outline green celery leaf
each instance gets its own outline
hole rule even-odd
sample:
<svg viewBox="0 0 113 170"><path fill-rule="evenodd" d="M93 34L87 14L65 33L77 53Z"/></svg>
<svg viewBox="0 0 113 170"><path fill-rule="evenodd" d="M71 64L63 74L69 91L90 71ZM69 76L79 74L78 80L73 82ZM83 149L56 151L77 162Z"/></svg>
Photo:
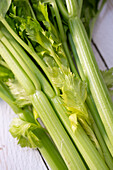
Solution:
<svg viewBox="0 0 113 170"><path fill-rule="evenodd" d="M89 119L87 110L85 105L85 101L87 96L87 84L84 82L83 82L77 78L75 76L70 70L70 69L62 64L61 63L61 68L57 66L55 62L54 62L52 58L48 57L46 57L45 59L47 66L48 64L48 69L50 73L52 80L53 84L60 89L61 93L61 96L63 100L64 104L67 109L67 111L69 115L69 117L73 131L75 131L79 119L82 119L89 123Z"/></svg>
<svg viewBox="0 0 113 170"><path fill-rule="evenodd" d="M1 17L5 17L6 14L11 4L11 0L0 0L0 15Z"/></svg>
<svg viewBox="0 0 113 170"><path fill-rule="evenodd" d="M43 60L46 64L52 80L54 85L60 89L62 98L63 98L64 103L69 113L69 115L73 115L76 114L75 123L75 127L79 118L86 120L88 123L88 113L84 103L85 103L86 98L87 94L87 87L86 83L79 80L72 74L69 68L67 60L63 49L62 44L58 35L58 31L56 29L52 24L49 19L48 16L47 6L46 5L39 2L35 7L40 15L36 17L40 19L38 21L30 17L22 18L18 16L12 15L10 16L12 17L20 23L20 24L19 28L21 32L25 31L29 39L30 40L36 42L37 44L35 48L38 54Z"/></svg>
<svg viewBox="0 0 113 170"><path fill-rule="evenodd" d="M64 103L68 111L75 117L75 113L77 117L77 119L83 119L87 121L89 121L88 118L88 113L84 103L85 103L85 102L87 95L87 86L85 82L83 82L80 80L74 77L75 76L71 74L73 73L71 73L66 76L65 75L65 80L64 84L62 88L62 97L64 101ZM76 120L75 123L76 125Z"/></svg>
<svg viewBox="0 0 113 170"><path fill-rule="evenodd" d="M11 4L10 8L8 12L8 15L6 15L6 19L9 24L17 34L19 34L24 41L26 40L26 35L24 29L24 25L23 18L32 17L32 9L30 5L29 0L13 0L13 2Z"/></svg>
<svg viewBox="0 0 113 170"><path fill-rule="evenodd" d="M31 39L33 41L38 43L39 44L45 49L50 52L52 51L52 47L53 41L49 32L43 30L43 29L38 21L31 18L32 17L27 17L27 19L20 18L19 16L14 16L16 15L11 14L11 18L12 17L17 21L19 29L19 34L21 33L23 36L23 32L27 32L26 33L29 39Z"/></svg>
<svg viewBox="0 0 113 170"><path fill-rule="evenodd" d="M72 131L75 132L77 128L78 122L77 114L75 112L73 115L72 113L69 117L69 118L71 125Z"/></svg>
<svg viewBox="0 0 113 170"><path fill-rule="evenodd" d="M36 4L35 3L36 9L36 11L38 11L42 17L38 17L39 22L41 22L41 27L37 20L33 20L33 18L28 15L26 15L22 17L21 18L19 14L17 13L19 12L12 12L15 10L10 10L10 14L11 18L12 18L16 21L16 25L14 26L18 27L17 30L20 26L20 28L19 34L23 34L21 33L20 32L23 32L25 29L26 31L27 32L29 36L32 40L37 42L38 37L42 36L42 40L44 39L43 43L39 41L38 43L42 45L45 49L44 45L44 41L47 41L47 45L49 42L52 43L53 45L53 41L58 44L60 43L59 39L58 32L55 28L50 21L48 17L47 5L44 4L40 2ZM42 28L42 26L44 25L46 27ZM17 4L16 8L16 10L18 6ZM48 37L49 39L49 41L48 42ZM43 21L43 25L42 25L42 23ZM32 31L29 30L32 29ZM46 28L47 30L44 29ZM34 7L34 4L33 5ZM48 47L49 49L49 46Z"/></svg>
<svg viewBox="0 0 113 170"><path fill-rule="evenodd" d="M29 100L29 96L27 96L25 90L24 90L16 79L7 79L9 80L5 83L8 87L15 99L15 103L18 107L22 108L21 107L27 106L25 105L30 105L31 103L30 98Z"/></svg>
<svg viewBox="0 0 113 170"><path fill-rule="evenodd" d="M48 15L47 9L47 5L45 5L45 4L40 2L39 0L39 2L36 0L31 0L31 3L34 11L36 15L38 21L43 21L41 22L46 21L48 22L47 25L47 27L50 27L49 22Z"/></svg>
<svg viewBox="0 0 113 170"><path fill-rule="evenodd" d="M48 67L48 71L49 71L54 85L58 87L58 88L62 88L63 85L65 81L65 74L68 74L69 70L70 71L67 67L67 62L65 62L61 57L59 61L60 61L60 65L61 67L58 66L56 62L53 58L46 55L45 55L43 59Z"/></svg>
<svg viewBox="0 0 113 170"><path fill-rule="evenodd" d="M31 13L29 0L13 0L13 3L10 5L12 5L9 12L13 13L18 16L23 18L24 17L25 18L27 16L32 16L32 13Z"/></svg>
<svg viewBox="0 0 113 170"><path fill-rule="evenodd" d="M22 37L20 38L24 39L32 49L32 51L34 47L34 49L42 59L46 56L44 55L49 55L54 58L58 65L58 62L60 59L63 64L64 62L64 65L68 64L64 51L62 47L62 44L58 35L58 33L57 31L50 21L48 17L47 5L44 4L39 2L37 5L37 11L39 11L43 17L43 19L42 20L38 22L38 21L28 16L24 18L20 17L14 13L11 13L10 15L14 20L16 23L15 27L16 27L18 34ZM43 21L43 25L42 23Z"/></svg>
<svg viewBox="0 0 113 170"><path fill-rule="evenodd" d="M46 28L50 33L52 37L53 40L57 43L61 42L60 41L59 34L58 36L58 31L54 26L50 20L48 15L49 13L48 12L47 5L43 3L39 2L38 5L34 5L35 9L38 13L37 17L38 21L44 22L43 23ZM40 16L39 14L40 12Z"/></svg>
<svg viewBox="0 0 113 170"><path fill-rule="evenodd" d="M18 107L21 108L26 106L27 105L31 105L31 103L29 99L29 96L27 96L25 91L20 84L15 78L14 75L10 69L2 58L0 58L0 81L5 85L3 86L7 86L9 92L10 92L14 99L13 104L14 104Z"/></svg>
<svg viewBox="0 0 113 170"><path fill-rule="evenodd" d="M48 22L47 27L47 28L51 28L50 27L49 21L50 23L48 16L47 7L48 6L43 3L39 2L37 8L38 6L38 11L42 14L43 18L43 22L44 21ZM42 19L42 18L41 17L41 19Z"/></svg>
<svg viewBox="0 0 113 170"><path fill-rule="evenodd" d="M43 30L38 21L30 19L29 17L26 24L26 31L29 38L33 41L37 42L39 44L45 49L51 53L52 49L52 44L54 43L52 39L50 34L49 33L49 32Z"/></svg>
<svg viewBox="0 0 113 170"><path fill-rule="evenodd" d="M103 77L105 83L108 89L111 96L113 96L113 67L108 70L102 71L101 72L101 73Z"/></svg>
<svg viewBox="0 0 113 170"><path fill-rule="evenodd" d="M45 53L51 56L56 60L57 57L57 60L63 60L64 63L68 63L62 47L62 44L61 43L57 43L59 40L57 42L55 41L54 40L52 35L50 31L45 31L41 26L38 21L34 20L33 20L30 18L28 18L26 23L26 27L25 29L28 36L31 40L37 42L40 46L35 47L38 52L38 48L39 47L39 50L42 50L39 52L43 54ZM41 48L40 47L41 46Z"/></svg>
<svg viewBox="0 0 113 170"><path fill-rule="evenodd" d="M7 68L1 65L0 66L0 81L8 81L8 79L13 78L14 78L14 76L12 72Z"/></svg>
<svg viewBox="0 0 113 170"><path fill-rule="evenodd" d="M36 148L41 146L41 143L37 136L32 132L35 130L39 131L38 130L39 127L35 124L24 121L19 118L15 118L15 120L14 118L10 126L10 130L9 130L13 137L16 138L17 138L18 142L19 145L20 143L21 147L27 147Z"/></svg>
<svg viewBox="0 0 113 170"><path fill-rule="evenodd" d="M34 118L36 121L39 117L39 116L35 108L33 106L33 112Z"/></svg>

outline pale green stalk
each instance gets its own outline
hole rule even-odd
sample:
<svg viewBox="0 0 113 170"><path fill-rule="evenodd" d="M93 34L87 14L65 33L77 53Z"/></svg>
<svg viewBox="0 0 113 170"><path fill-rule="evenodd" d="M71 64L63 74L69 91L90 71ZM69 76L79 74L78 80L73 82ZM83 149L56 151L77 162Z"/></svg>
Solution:
<svg viewBox="0 0 113 170"><path fill-rule="evenodd" d="M75 16L76 12L73 16L71 15L68 21L69 23L69 28L78 54L81 65L82 65L83 71L87 80L88 80L88 84L97 108L106 131L112 145L113 145L113 104L110 96L108 91L101 74L97 64L88 38L87 34L83 25L80 19L77 15ZM72 7L74 2L70 0L70 2L67 0L67 5L68 7L68 3L72 3L71 6L72 4ZM77 9L77 6L76 7Z"/></svg>
<svg viewBox="0 0 113 170"><path fill-rule="evenodd" d="M84 28L79 18L74 18L74 19L69 21L70 28L74 43L76 44L77 50L82 67L87 80L94 100L99 113L104 126L108 136L113 146L113 106L112 101L106 86L105 85L104 81L100 73L100 71L98 67L92 50L86 33ZM73 31L76 30L76 33Z"/></svg>
<svg viewBox="0 0 113 170"><path fill-rule="evenodd" d="M65 33L64 30L61 19L57 6L56 2L54 1L56 0L49 0L49 3L53 6L56 18L58 24L58 28L61 36L60 36L64 50L66 55L69 62L69 66L70 65L72 71L77 75L78 74L75 67L71 56L70 53L67 43L67 38Z"/></svg>
<svg viewBox="0 0 113 170"><path fill-rule="evenodd" d="M34 64L29 58L24 51L8 33L4 30L3 32L7 37L9 41L15 49L21 56L28 66L37 76L41 82L42 86L43 84L43 89L46 94L47 94L54 106L62 122L66 128L71 137L81 153L89 167L93 169L94 168L101 168L101 164L98 163L102 161L102 165L103 165L103 161L100 157L99 153L96 150L94 146L82 128L79 128L82 130L77 130L77 133L74 134L71 128L70 123L70 122L67 115L67 111L63 105L62 100L61 101L60 97L56 96L54 92L52 92L51 86L47 84L48 83L44 80L43 75L39 74L40 73ZM84 135L84 138L82 138L82 135ZM52 94L52 95L49 94L53 93ZM79 134L78 131L80 132ZM87 151L90 150L89 152ZM76 136L77 134L77 138ZM93 163L93 167L92 165Z"/></svg>
<svg viewBox="0 0 113 170"><path fill-rule="evenodd" d="M28 87L27 91L25 87L25 89L27 94L29 94L29 96L33 105L37 112L38 112L39 116L43 122L52 138L57 147L67 166L70 170L77 169L86 169L78 153L75 148L66 132L55 113L47 98L43 92L41 91L40 86L36 89L30 85L31 79L30 81L30 78L28 82L30 86ZM22 69L18 62L17 60L16 62L16 56L14 56L10 53L2 42L0 42L0 53L3 58L9 66L12 71L24 89L24 85L26 84L26 79L22 78L18 76L18 71ZM27 78L27 74L26 73L22 73L26 76ZM30 93L27 92L30 90ZM13 68L16 67L16 69Z"/></svg>
<svg viewBox="0 0 113 170"><path fill-rule="evenodd" d="M102 137L104 140L113 158L113 148L109 140L104 127L101 120L97 110L96 108L90 92L89 90L89 86L88 88L88 94L86 100L86 102L90 110L94 120L96 122L96 126L97 125ZM71 50L72 48L74 58L77 65L77 67L78 69L82 80L85 81L83 80L87 81L81 66L81 64L78 57L75 46L74 45L71 35L69 33L69 41L71 45ZM103 146L102 144L101 146Z"/></svg>
<svg viewBox="0 0 113 170"><path fill-rule="evenodd" d="M18 36L13 30L10 26L5 19L6 18L1 17L0 20L9 32L21 46L34 58L43 70L51 83L52 84L51 78L49 72L47 70L46 66L42 60L33 49L32 49ZM54 86L56 93L59 94L59 93L58 89Z"/></svg>
<svg viewBox="0 0 113 170"><path fill-rule="evenodd" d="M39 131L35 130L33 132L40 141L41 142L41 146L39 147L38 148L41 153L46 161L50 167L52 169L57 170L62 169L67 170L67 168L57 149L56 148L53 143L48 136L43 128L41 128L38 124L38 130ZM30 111L26 109L22 109L18 107L14 104L15 100L14 98L8 89L9 88L6 88L4 84L0 83L0 98L1 98L8 103L16 114L21 114L21 117L28 122L30 122L34 124L36 124L36 120L35 122L33 115Z"/></svg>
<svg viewBox="0 0 113 170"><path fill-rule="evenodd" d="M59 117L60 117L61 120L71 137L73 141L82 155L89 168L92 170L94 169L98 169L107 168L105 163L98 152L93 144L89 138L86 134L86 133L83 129L79 123L75 132L72 131L72 130L68 116L67 114L66 116L67 111L65 107L64 108L62 100L58 97L54 97L52 100L53 105L57 112ZM110 155L109 163L110 161L110 168L113 164L112 159Z"/></svg>

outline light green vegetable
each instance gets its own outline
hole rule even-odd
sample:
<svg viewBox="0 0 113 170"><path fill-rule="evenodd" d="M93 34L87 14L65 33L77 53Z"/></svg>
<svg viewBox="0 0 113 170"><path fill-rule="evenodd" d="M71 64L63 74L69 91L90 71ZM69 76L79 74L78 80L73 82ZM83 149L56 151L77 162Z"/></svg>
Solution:
<svg viewBox="0 0 113 170"><path fill-rule="evenodd" d="M107 88L101 90L96 79L95 73L97 73L101 76L94 60L91 60L89 52L93 55L88 38L81 20L83 21L85 26L89 29L89 36L91 36L93 26L97 16L101 9L98 11L97 6L98 2L94 2L87 1L87 3L81 0L60 1L50 0L43 0L44 3L34 0L20 0L22 1L14 0L12 2L1 1L0 4L4 9L4 13L0 7L0 36L1 74L1 81L4 81L6 85L10 90L16 100L13 104L7 100L11 106L15 111L24 107L28 109L28 106L34 114L33 117L33 124L30 120L23 119L23 113L19 114L19 118L15 119L12 123L10 130L13 136L17 138L21 146L27 146L35 148L41 146L40 142L47 146L40 138L46 133L42 127L38 128L36 118L40 117L65 162L68 169L87 169L87 167L91 169L112 169L113 165L113 159L111 154L113 154L112 137L110 138L112 131L110 130L111 126L110 124L108 129L106 127L108 122L100 119L98 113L101 109L101 101L97 101L95 93L99 90L100 94L108 94L106 99L110 101L109 93L107 92ZM51 155L46 158L53 168L54 170L54 162L56 167L55 156L51 162L52 153L49 154ZM105 72L104 76L109 89L112 87L111 82L105 78L109 74L111 78L112 72L108 73ZM70 48L67 42L68 38L66 35L70 30L74 43L70 40ZM75 67L71 54L71 48L75 58L76 64L78 68ZM92 12L89 18L86 15L87 7ZM66 168L62 159L58 156L62 166ZM89 23L93 17L92 25L90 30ZM84 17L89 19L85 23L83 20ZM96 67L96 68L91 67L93 61ZM110 117L109 122L113 119L109 112ZM98 87L93 86L96 82ZM87 60L83 60L85 55ZM78 56L75 54L77 49ZM60 168L60 162L57 167ZM7 4L5 8L4 2ZM3 97L5 101L7 98ZM88 63L88 69L86 66ZM61 13L63 17L60 16ZM93 95L94 101L92 98ZM77 146L78 152L76 149Z"/></svg>
<svg viewBox="0 0 113 170"><path fill-rule="evenodd" d="M0 81L0 97L4 100L9 104L16 114L18 114L19 118L14 118L10 126L10 132L14 138L17 138L18 142L21 146L21 147L25 147L38 148L46 160L49 165L51 169L67 169L66 165L65 164L57 150L53 143L48 136L47 132L48 131L43 128L40 125L36 119L34 119L34 116L32 112L32 107L27 105L27 107L25 102L23 102L26 99L23 99L23 101L20 99L21 102L20 101L19 105L16 103L19 103L15 100L19 100L16 98L15 97L15 91L19 89L21 92L21 90L23 91L22 87L16 81L16 85L20 86L18 87L20 88L13 87L13 93L11 93L9 86L10 85L4 85L8 83L1 83ZM23 103L20 105L24 107L20 108L19 109L20 102L21 103ZM20 93L18 97L18 98L22 97ZM9 81L8 78L7 81Z"/></svg>
<svg viewBox="0 0 113 170"><path fill-rule="evenodd" d="M82 168L85 169L85 168L77 152L69 138L61 124L56 115L44 93L41 90L40 84L37 78L33 75L31 75L32 73L30 69L28 68L27 64L24 63L23 60L13 47L8 42L6 38L1 33L0 52L1 55L6 62L9 66L12 71L22 86L25 90L27 94L28 95L29 95L32 102L32 103L37 111L38 111L39 115L44 123L54 141L64 159L69 169L76 167L82 169ZM16 35L17 39L21 40L22 42L30 51L32 54L32 51L14 32L9 26L10 29L14 36L15 35ZM6 41L10 46L11 54L9 51L6 47ZM1 20L5 25L6 27L7 23L6 21L3 17ZM48 45L48 42L47 44L42 42L43 45ZM74 158L79 161L76 161L75 163ZM55 126L57 123L57 129ZM5 39L5 43L4 45L4 41ZM63 139L63 143L62 145L62 141ZM42 37L44 37L43 34ZM22 68L23 66L24 68L24 69Z"/></svg>
<svg viewBox="0 0 113 170"><path fill-rule="evenodd" d="M42 88L43 90L47 95L50 99L59 116L66 128L70 134L74 142L77 146L81 153L85 159L94 162L95 157L94 152L95 152L96 156L98 154L91 142L88 138L86 134L85 133L82 128L79 128L79 130L76 130L75 136L71 128L70 123L68 117L68 115L66 115L67 111L65 107L63 106L63 102L59 96L55 96L55 94L53 90L46 80L45 79L41 74L40 72L33 62L30 60L24 51L8 33L5 29L2 28L3 33L6 35L10 43L15 47L22 57L24 56L24 60L35 74L36 75L37 75L41 83L43 88ZM57 81L54 81L58 83L57 84L57 86L60 82L65 83L64 76L65 75L61 75L61 77L63 81L58 82L58 77L52 77ZM68 75L72 76L73 79L74 77L74 75L71 75L71 72L69 72L70 74ZM51 59L50 58L46 58L46 62L46 64L48 60L47 59ZM86 151L90 150L90 154ZM92 147L94 151L92 152ZM84 135L84 138L81 137ZM76 126L76 124L73 125ZM51 60L52 62L52 57ZM86 162L88 162L87 160ZM78 85L79 87L79 84ZM74 100L73 101L74 103Z"/></svg>

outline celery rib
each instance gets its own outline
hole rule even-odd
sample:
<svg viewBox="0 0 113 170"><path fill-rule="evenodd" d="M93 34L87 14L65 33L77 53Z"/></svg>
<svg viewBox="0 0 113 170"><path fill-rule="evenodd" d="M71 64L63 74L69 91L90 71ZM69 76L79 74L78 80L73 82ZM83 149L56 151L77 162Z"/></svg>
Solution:
<svg viewBox="0 0 113 170"><path fill-rule="evenodd" d="M9 32L20 45L34 58L43 70L51 83L53 86L56 93L59 94L58 88L56 88L53 84L50 76L48 71L47 70L46 66L39 56L37 55L35 51L34 51L20 38L13 30L4 18L0 18L2 19L0 20L2 23L6 28Z"/></svg>
<svg viewBox="0 0 113 170"><path fill-rule="evenodd" d="M88 92L86 100L87 105L88 105L91 112L91 116L92 115L94 120L97 125L102 137L104 140L106 144L106 145L108 148L113 158L113 148L111 144L105 131L105 129L103 125L97 110L93 101L91 94L89 90L89 86L88 88ZM83 80L87 81L85 77L84 73L82 69L81 64L78 57L75 46L74 45L71 34L69 34L69 39L73 53L75 61L77 65L77 67L78 69L82 80L85 81ZM101 147L105 146L102 144ZM102 143L104 143L103 142L101 139Z"/></svg>
<svg viewBox="0 0 113 170"><path fill-rule="evenodd" d="M32 82L26 74L24 70L23 70L19 64L13 56L7 49L4 44L0 41L0 53L3 58L4 59L11 69L16 75L16 77L19 81L23 88L23 85L26 91L29 95L33 93L34 93L35 89L35 87Z"/></svg>
<svg viewBox="0 0 113 170"><path fill-rule="evenodd" d="M96 149L93 144L88 137L83 129L79 123L77 129L73 134L68 116L66 114L67 110L66 109L63 105L62 100L57 96L52 99L52 101L53 105L56 110L59 117L64 125L66 129L70 135L74 143L77 147L87 164L88 166L91 170L98 169L107 169L107 167L105 163Z"/></svg>
<svg viewBox="0 0 113 170"><path fill-rule="evenodd" d="M24 61L20 56L18 53L13 47L4 35L1 39L2 43L5 44L5 45L10 51L15 58L16 56L16 59L24 69L29 78L31 79L34 84L36 88L36 89L40 89L41 87L40 88L40 84L38 80L39 79L36 79L34 75L32 73L30 69Z"/></svg>
<svg viewBox="0 0 113 170"><path fill-rule="evenodd" d="M86 33L82 23L78 17L76 17L69 20L69 25L73 40L75 44L80 61L85 75L88 80L89 86L94 100L96 105L102 121L108 136L112 145L113 145L113 104L101 75L98 67L92 50Z"/></svg>
<svg viewBox="0 0 113 170"><path fill-rule="evenodd" d="M36 91L36 89L34 89L34 86L29 86L31 82L31 81L26 74L19 64L16 60L4 45L0 41L0 53L3 58L9 66L10 68L13 72L15 76L15 78L16 76L24 89L25 87L26 92L30 97L32 103L34 107L38 113L43 122L51 136L66 164L69 169L71 170L75 169L80 170L86 169L77 151L69 137L66 132L55 113L47 98L42 91ZM27 78L29 85L27 85L27 90L26 87L26 78ZM29 93L29 88L31 93ZM19 74L20 72L21 74L21 75ZM21 77L22 75L22 79Z"/></svg>
<svg viewBox="0 0 113 170"><path fill-rule="evenodd" d="M3 29L2 27L2 31L3 33L7 38L10 43L17 52L28 66L35 75L37 78L38 76L39 82L40 80L42 90L44 91L49 98L51 98L55 96L55 93L53 89L50 85L49 83L38 68L29 57L24 50L17 42L8 32L5 28Z"/></svg>
<svg viewBox="0 0 113 170"><path fill-rule="evenodd" d="M34 135L40 140L41 144L42 145L38 148L43 156L46 160L51 169L58 170L60 169L67 170L67 168L57 149L53 143L50 139L49 136L48 136L43 128L39 127L38 131L36 130L33 131ZM0 97L9 104L15 113L17 114L21 113L26 121L29 122L36 123L34 119L33 115L30 111L26 109L22 109L18 107L14 104L15 99L14 98L10 92L5 86L5 85L0 83Z"/></svg>
<svg viewBox="0 0 113 170"><path fill-rule="evenodd" d="M92 153L90 149L90 157L87 153L87 149L86 145L84 146L82 146L83 140L80 145L79 137L81 141L81 137L80 136L76 138L75 136L74 138L74 135L72 131L68 117L66 116L66 112L64 108L63 110L63 103L59 100L60 98L58 97L57 99L57 95L56 98L54 93L52 96L49 96L51 101L52 101L57 109L56 108L57 112L61 115L62 113L63 117L61 119L65 125L65 126L73 139L75 143L79 149L82 155L86 161L89 167L93 166L88 162L94 162L92 161L96 162L94 166L96 166L97 163L94 156L92 159L93 151ZM10 37L9 42L10 40L10 44L11 42L13 47L14 46L17 51L23 56L23 59L26 63L31 69L34 72L39 76L37 73L38 73L41 71L37 72L38 70L38 68L35 68L35 64L31 61L22 48L16 43L14 39ZM90 145L91 144L91 147L92 145L94 150L95 150L94 146L93 146L90 141L86 136L87 135L83 135L87 138L87 143L88 141ZM47 81L45 85L43 81L42 83L44 87L48 84L48 83ZM50 91L51 87L50 85L46 86L48 87L48 91ZM42 80L43 76L41 74L40 80ZM45 92L45 88L44 88L44 92L47 93L47 89ZM82 131L85 132L82 130L80 134L82 134ZM67 119L67 122L64 120ZM75 141L79 140L78 141L78 142ZM80 149L81 148L83 149ZM88 156L85 156L86 155ZM99 161L99 158L98 159Z"/></svg>
<svg viewBox="0 0 113 170"><path fill-rule="evenodd" d="M38 112L39 115L51 136L56 145L62 156L68 168L71 170L75 169L78 170L86 169L79 156L76 150L72 144L69 138L70 137L66 135L66 133L63 128L52 108L44 94L40 91L38 91L33 95L31 95L31 100L35 108Z"/></svg>

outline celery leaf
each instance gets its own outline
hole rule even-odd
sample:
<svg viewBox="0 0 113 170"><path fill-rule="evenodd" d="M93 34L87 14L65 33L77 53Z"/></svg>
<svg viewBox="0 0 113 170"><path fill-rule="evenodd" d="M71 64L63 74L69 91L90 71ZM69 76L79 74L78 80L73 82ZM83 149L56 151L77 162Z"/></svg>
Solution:
<svg viewBox="0 0 113 170"><path fill-rule="evenodd" d="M14 78L14 76L12 72L7 68L1 65L0 66L0 81L6 81L11 78Z"/></svg>
<svg viewBox="0 0 113 170"><path fill-rule="evenodd" d="M28 146L26 147L36 148L40 146L41 144L40 140L38 138L33 132L34 130L38 130L39 127L35 124L24 121L19 118L15 118L15 120L14 118L10 126L10 130L9 130L13 137L16 138L17 138L18 142L19 145L20 143L21 147L25 147Z"/></svg>
<svg viewBox="0 0 113 170"><path fill-rule="evenodd" d="M29 100L29 96L27 96L25 91L16 79L7 79L9 80L5 83L8 87L12 94L15 99L15 104L21 108L22 107L27 106L25 105L30 105L31 103L30 98Z"/></svg>
<svg viewBox="0 0 113 170"><path fill-rule="evenodd" d="M76 126L77 128L78 120L81 119L82 119L89 123L89 119L87 109L85 105L85 101L87 96L87 86L86 82L83 82L77 78L75 76L70 70L69 68L61 64L62 68L57 67L54 62L51 61L51 58L46 58L46 64L48 59L48 66L50 74L52 78L52 80L55 85L55 86L59 88L61 92L61 96L63 100L64 104L67 109L67 113L69 114L69 118L71 123L72 128L75 132Z"/></svg>
<svg viewBox="0 0 113 170"><path fill-rule="evenodd" d="M67 76L65 76L65 82L62 88L62 96L64 103L66 107L69 112L69 114L72 114L75 118L75 114L76 114L75 125L76 123L76 119L82 119L88 121L88 113L84 103L85 103L85 102L87 95L87 86L85 82L83 82L80 80L76 78L71 73Z"/></svg>
<svg viewBox="0 0 113 170"><path fill-rule="evenodd" d="M14 14L19 16L23 18L24 17L28 16L32 16L32 13L31 13L29 0L13 0L13 4L12 2L10 9L9 10L10 13L14 13Z"/></svg>

